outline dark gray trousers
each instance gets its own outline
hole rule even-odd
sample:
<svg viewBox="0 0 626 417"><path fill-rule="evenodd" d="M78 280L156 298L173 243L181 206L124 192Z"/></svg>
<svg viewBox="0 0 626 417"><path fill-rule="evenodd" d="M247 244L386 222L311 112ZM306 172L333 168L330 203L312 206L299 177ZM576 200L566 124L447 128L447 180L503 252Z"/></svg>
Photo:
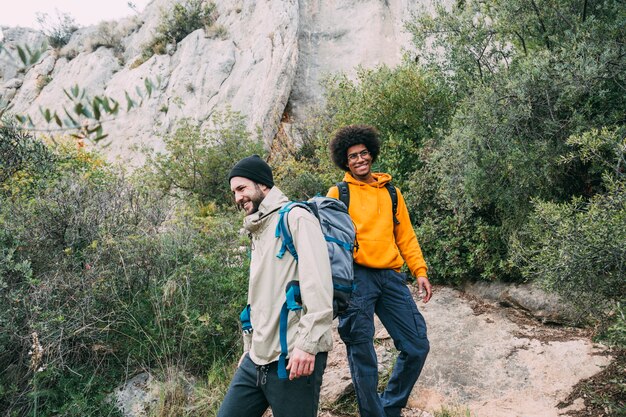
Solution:
<svg viewBox="0 0 626 417"><path fill-rule="evenodd" d="M402 408L406 406L410 394L420 374L429 350L425 320L419 311L406 284L405 276L393 270L380 270L355 265L354 274L355 288L347 311L339 317L338 331L346 346L351 373L361 417L400 417ZM374 313L378 316L391 337L399 353L385 391L380 396L377 392L378 380L378 363L373 341L375 329L374 324Z"/></svg>
<svg viewBox="0 0 626 417"><path fill-rule="evenodd" d="M277 361L264 366L256 366L247 354L241 365L236 371L227 393L218 413L218 417L261 417L270 406L274 417L316 417L317 415L322 377L326 366L327 352L321 352L316 355L313 375L292 380L278 380Z"/></svg>

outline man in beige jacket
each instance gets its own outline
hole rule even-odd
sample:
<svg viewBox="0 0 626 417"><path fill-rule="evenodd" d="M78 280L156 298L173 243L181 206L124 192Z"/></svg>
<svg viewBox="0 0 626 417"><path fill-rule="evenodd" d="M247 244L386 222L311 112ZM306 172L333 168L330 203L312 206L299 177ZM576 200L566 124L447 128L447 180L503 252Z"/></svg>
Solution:
<svg viewBox="0 0 626 417"><path fill-rule="evenodd" d="M238 161L230 172L229 179L237 206L245 211L244 227L250 234L252 247L248 299L252 331L244 333L244 352L217 417L261 417L269 406L275 417L313 417L317 415L320 388L328 351L332 348L331 324L333 317L332 297L333 289L327 247L317 219L303 208L294 208L288 217L288 223L298 255L297 261L287 252L281 259L277 258L282 243L275 233L280 209L290 200L274 185L271 168L257 154ZM289 379L279 380L278 370L281 353L280 328L280 316L286 297L286 288L291 281L298 281L301 295L301 310L288 312L286 339L288 350L286 370Z"/></svg>

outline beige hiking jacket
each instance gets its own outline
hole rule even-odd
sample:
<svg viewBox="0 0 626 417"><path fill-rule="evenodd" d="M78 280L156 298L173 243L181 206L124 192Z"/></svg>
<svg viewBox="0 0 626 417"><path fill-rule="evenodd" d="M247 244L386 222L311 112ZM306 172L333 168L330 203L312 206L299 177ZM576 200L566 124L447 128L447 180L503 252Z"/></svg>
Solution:
<svg viewBox="0 0 626 417"><path fill-rule="evenodd" d="M244 335L244 350L248 351L253 362L258 365L264 365L278 360L280 354L279 327L280 312L285 299L285 287L291 280L299 280L303 306L301 311L289 312L287 337L289 352L295 347L312 354L329 351L332 347L331 325L333 317L332 299L333 291L330 264L326 244L318 221L312 214L301 208L295 208L291 210L288 217L290 229L298 255L298 263L288 251L281 260L276 257L281 247L281 239L274 236L279 216L278 210L290 200L274 185L259 207L259 211L244 218L244 228L251 234L251 263L248 296L248 302L251 307L250 314L253 333Z"/></svg>

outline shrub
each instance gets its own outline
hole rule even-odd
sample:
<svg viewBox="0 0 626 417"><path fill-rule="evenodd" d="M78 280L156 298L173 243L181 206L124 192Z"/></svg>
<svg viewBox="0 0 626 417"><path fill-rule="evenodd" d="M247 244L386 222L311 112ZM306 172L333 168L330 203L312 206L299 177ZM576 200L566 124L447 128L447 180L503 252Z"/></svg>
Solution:
<svg viewBox="0 0 626 417"><path fill-rule="evenodd" d="M319 124L312 122L308 125L299 126L299 136L303 142L298 146L292 143L290 138L280 129L272 144L270 165L273 167L274 181L289 198L301 200L307 199L319 194L325 195L329 185L336 174L336 169L333 169L327 154L327 147L324 140L320 138Z"/></svg>
<svg viewBox="0 0 626 417"><path fill-rule="evenodd" d="M205 31L212 27L216 19L216 8L214 3L208 3L203 0L184 0L176 3L171 9L161 13L160 22L156 29L156 33L153 39L149 44L145 46L143 54L146 59L155 54L165 54L167 44L175 44L179 42L195 30L203 28Z"/></svg>
<svg viewBox="0 0 626 417"><path fill-rule="evenodd" d="M59 12L57 9L54 18L46 13L37 13L37 21L40 26L40 30L48 39L50 46L57 49L61 48L67 44L74 32L78 31L78 27L74 19L69 14Z"/></svg>
<svg viewBox="0 0 626 417"><path fill-rule="evenodd" d="M28 185L33 183L37 177L46 175L52 168L57 158L42 142L36 139L28 132L19 128L13 121L3 119L0 123L0 190L7 195L17 192L26 192Z"/></svg>
<svg viewBox="0 0 626 417"><path fill-rule="evenodd" d="M414 35L423 66L447 82L449 90L458 103L447 129L440 137L418 151L422 162L407 185L407 198L419 223L423 217L427 259L436 261L432 273L443 271L453 281L496 277L507 280L522 280L518 264L510 259L510 236L526 229L536 201L565 204L577 196L584 201L603 191L601 169L581 158L567 159L571 149L568 142L582 133L607 126L622 127L626 101L619 91L625 82L619 69L624 65L621 42L623 10L615 0L602 1L582 10L572 3L558 0L538 5L536 9L521 1L493 2L465 1L448 8L440 7L435 15L423 14L408 25Z"/></svg>
<svg viewBox="0 0 626 417"><path fill-rule="evenodd" d="M272 160L275 182L279 187L289 198L297 200L306 200L318 194L325 195L328 188L324 185L324 181L316 172L312 171L309 163L292 159L285 159L281 160Z"/></svg>
<svg viewBox="0 0 626 417"><path fill-rule="evenodd" d="M597 193L588 200L578 196L565 203L536 201L527 229L518 233L513 240L515 260L528 279L535 279L550 289L562 295L579 310L583 319L592 318L600 323L604 330L611 329L606 338L622 343L624 338L614 331L623 328L623 303L626 298L626 292L623 282L626 275L626 193L626 144L624 140L624 129L609 129L605 128L571 136L566 143L573 149L562 161L564 165L577 161L588 165L588 171L602 178L599 183L589 184Z"/></svg>
<svg viewBox="0 0 626 417"><path fill-rule="evenodd" d="M615 315L618 303L626 299L626 289L624 285L626 250L626 184L618 182L611 184L608 193L596 195L588 201L577 198L568 203L537 202L527 229L523 234L528 238L523 241L533 243L517 246L517 254L525 275L542 283L549 289L562 295L577 307L585 319L592 315L596 319L604 321L611 315Z"/></svg>
<svg viewBox="0 0 626 417"><path fill-rule="evenodd" d="M263 145L259 139L253 140L245 125L245 119L241 114L228 110L222 113L215 113L211 121L213 127L204 131L191 125L188 121L183 121L173 135L165 138L165 152L148 156L145 172L150 181L163 191L179 197L192 196L204 204L212 202L222 206L232 203L232 195L228 181L228 173L237 161L246 156L263 153Z"/></svg>
<svg viewBox="0 0 626 417"><path fill-rule="evenodd" d="M206 36L210 38L218 38L222 40L223 40L227 39L228 35L228 31L225 26L221 25L213 25L207 29L206 32Z"/></svg>
<svg viewBox="0 0 626 417"><path fill-rule="evenodd" d="M238 214L206 209L200 217L197 206L173 205L171 200L134 184L95 155L76 148L59 148L57 152L53 176L38 178L38 193L0 194L0 323L3 329L0 342L0 407L10 415L25 415L34 411L39 415L108 415L112 406L104 401L105 395L130 372L139 368L165 369L175 366L200 374L209 370L217 357L226 360L238 355L239 331L238 314L245 302L246 256L237 232L241 222ZM6 181L12 190L12 177Z"/></svg>
<svg viewBox="0 0 626 417"><path fill-rule="evenodd" d="M425 142L439 136L441 130L447 126L451 109L450 94L446 87L412 62L406 61L401 65L393 69L383 66L373 70L358 69L356 81L351 81L346 75L338 75L325 81L327 103L324 113L328 119L327 125L328 137L332 131L345 125L358 123L371 124L380 131L384 149L378 161L378 169L392 174L395 183L402 187L411 173L420 166L419 149Z"/></svg>
<svg viewBox="0 0 626 417"><path fill-rule="evenodd" d="M41 75L37 77L36 84L36 89L39 93L47 85L52 81L52 77L49 75Z"/></svg>
<svg viewBox="0 0 626 417"><path fill-rule="evenodd" d="M111 48L117 57L121 57L124 51L124 47L122 40L125 35L123 30L117 22L108 22L104 21L98 24L97 29L95 33L90 40L89 48L92 52L101 47Z"/></svg>

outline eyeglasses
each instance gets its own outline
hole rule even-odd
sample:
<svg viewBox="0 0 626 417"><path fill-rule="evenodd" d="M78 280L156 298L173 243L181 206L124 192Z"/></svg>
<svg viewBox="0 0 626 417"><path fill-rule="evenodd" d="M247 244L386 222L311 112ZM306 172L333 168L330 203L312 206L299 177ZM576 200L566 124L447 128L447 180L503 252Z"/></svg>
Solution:
<svg viewBox="0 0 626 417"><path fill-rule="evenodd" d="M349 154L347 157L349 161L356 161L360 157L364 159L369 155L370 155L370 152L367 150L362 150L362 151L355 153Z"/></svg>

